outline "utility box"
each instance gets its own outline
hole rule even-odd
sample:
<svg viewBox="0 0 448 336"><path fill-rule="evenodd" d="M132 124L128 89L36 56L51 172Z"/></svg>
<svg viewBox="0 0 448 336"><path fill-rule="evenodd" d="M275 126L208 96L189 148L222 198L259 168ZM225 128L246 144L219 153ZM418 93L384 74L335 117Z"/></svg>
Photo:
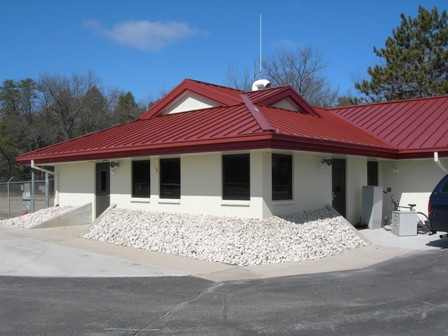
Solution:
<svg viewBox="0 0 448 336"><path fill-rule="evenodd" d="M398 236L417 236L417 227L418 217L416 212L410 211L392 211L392 233Z"/></svg>
<svg viewBox="0 0 448 336"><path fill-rule="evenodd" d="M31 210L31 184L29 183L25 183L21 185L23 210L24 213L29 213Z"/></svg>
<svg viewBox="0 0 448 336"><path fill-rule="evenodd" d="M362 201L361 224L367 224L369 229L377 229L382 227L382 219L383 197L383 188L376 186L362 186Z"/></svg>

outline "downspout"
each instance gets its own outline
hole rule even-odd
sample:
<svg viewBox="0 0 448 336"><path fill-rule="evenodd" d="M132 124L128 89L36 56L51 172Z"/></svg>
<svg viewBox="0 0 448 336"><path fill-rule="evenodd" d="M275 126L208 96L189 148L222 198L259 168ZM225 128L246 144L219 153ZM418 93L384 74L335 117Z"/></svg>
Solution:
<svg viewBox="0 0 448 336"><path fill-rule="evenodd" d="M45 169L36 165L34 161L35 160L31 160L31 168L45 173L45 179L46 191L45 189L46 195L46 206L47 208L49 204L48 199L49 190L48 189L48 174L50 174L54 176L56 176L55 172ZM55 204L59 204L59 196L57 191L57 185L56 187L55 194L55 198L54 202ZM55 183L57 183L56 178L55 179Z"/></svg>
<svg viewBox="0 0 448 336"><path fill-rule="evenodd" d="M31 168L35 169L39 171L53 175L55 175L55 173L54 172L40 167L35 164L34 160L31 160Z"/></svg>
<svg viewBox="0 0 448 336"><path fill-rule="evenodd" d="M443 165L441 161L439 161L438 154L438 152L434 152L434 159L435 163L445 172L446 175L448 173L448 169Z"/></svg>

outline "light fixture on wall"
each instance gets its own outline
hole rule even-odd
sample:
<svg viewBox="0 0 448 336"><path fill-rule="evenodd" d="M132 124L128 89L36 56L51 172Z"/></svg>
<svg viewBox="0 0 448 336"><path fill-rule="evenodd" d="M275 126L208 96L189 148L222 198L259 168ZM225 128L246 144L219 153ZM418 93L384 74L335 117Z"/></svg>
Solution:
<svg viewBox="0 0 448 336"><path fill-rule="evenodd" d="M329 166L331 166L333 162L333 160L331 159L322 159L321 164L324 164L325 163Z"/></svg>
<svg viewBox="0 0 448 336"><path fill-rule="evenodd" d="M109 164L111 169L110 170L112 174L115 174L116 169L120 166L118 161L110 161Z"/></svg>
<svg viewBox="0 0 448 336"><path fill-rule="evenodd" d="M324 165L321 163L318 168L318 172L321 173L325 172L324 171Z"/></svg>

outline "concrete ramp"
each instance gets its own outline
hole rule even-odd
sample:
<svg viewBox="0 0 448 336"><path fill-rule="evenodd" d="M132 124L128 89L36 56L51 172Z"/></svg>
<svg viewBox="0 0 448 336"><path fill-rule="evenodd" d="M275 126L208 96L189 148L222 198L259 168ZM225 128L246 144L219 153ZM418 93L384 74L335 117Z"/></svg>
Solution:
<svg viewBox="0 0 448 336"><path fill-rule="evenodd" d="M32 228L34 229L47 228L80 225L92 224L92 203L89 203L75 208L58 216L44 222Z"/></svg>

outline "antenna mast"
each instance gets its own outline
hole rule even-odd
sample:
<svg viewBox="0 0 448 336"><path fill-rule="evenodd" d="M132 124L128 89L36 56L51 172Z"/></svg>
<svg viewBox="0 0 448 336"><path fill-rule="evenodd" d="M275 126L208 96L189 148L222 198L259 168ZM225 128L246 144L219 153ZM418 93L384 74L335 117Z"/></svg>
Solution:
<svg viewBox="0 0 448 336"><path fill-rule="evenodd" d="M260 51L259 60L260 63L259 68L259 79L262 79L262 15L260 14L260 47Z"/></svg>
<svg viewBox="0 0 448 336"><path fill-rule="evenodd" d="M260 48L259 63L260 61L259 68L259 79L255 81L252 85L252 91L256 91L266 89L271 87L271 83L267 80L266 79L262 79L262 17L260 13ZM256 69L254 69L254 78L256 75Z"/></svg>

